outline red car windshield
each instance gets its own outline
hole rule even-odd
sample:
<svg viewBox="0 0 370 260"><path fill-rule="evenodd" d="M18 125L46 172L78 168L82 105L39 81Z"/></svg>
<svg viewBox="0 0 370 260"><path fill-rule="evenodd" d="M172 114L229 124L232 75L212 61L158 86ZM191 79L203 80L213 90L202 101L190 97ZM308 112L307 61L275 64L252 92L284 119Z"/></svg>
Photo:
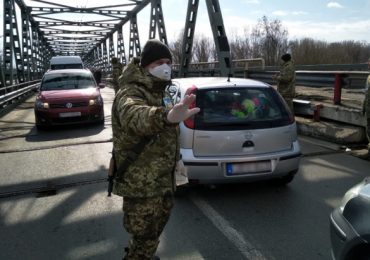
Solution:
<svg viewBox="0 0 370 260"><path fill-rule="evenodd" d="M40 88L42 91L55 90L77 89L92 88L96 87L95 81L93 79L90 75L72 74L49 74L51 75L46 75L43 80Z"/></svg>

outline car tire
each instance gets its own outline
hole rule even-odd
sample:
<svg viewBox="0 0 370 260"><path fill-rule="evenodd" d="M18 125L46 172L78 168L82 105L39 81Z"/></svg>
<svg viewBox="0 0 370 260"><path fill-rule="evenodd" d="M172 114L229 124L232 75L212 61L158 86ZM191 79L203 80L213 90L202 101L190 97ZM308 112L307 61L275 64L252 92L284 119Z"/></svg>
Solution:
<svg viewBox="0 0 370 260"><path fill-rule="evenodd" d="M345 259L348 260L356 259L357 260L370 260L370 246L362 246L364 245L357 247L351 251L349 255L347 255Z"/></svg>
<svg viewBox="0 0 370 260"><path fill-rule="evenodd" d="M286 175L282 177L276 178L273 180L273 183L278 186L283 186L288 184L293 181L294 178L296 173L299 170L294 170L296 171L291 172Z"/></svg>
<svg viewBox="0 0 370 260"><path fill-rule="evenodd" d="M46 126L42 125L36 124L36 128L38 131L42 131L46 130Z"/></svg>
<svg viewBox="0 0 370 260"><path fill-rule="evenodd" d="M103 120L100 120L96 122L96 125L100 126L104 126L105 122L104 118Z"/></svg>
<svg viewBox="0 0 370 260"><path fill-rule="evenodd" d="M177 185L176 190L174 194L175 197L186 197L189 190L189 186L187 185L180 185L182 186L178 186Z"/></svg>

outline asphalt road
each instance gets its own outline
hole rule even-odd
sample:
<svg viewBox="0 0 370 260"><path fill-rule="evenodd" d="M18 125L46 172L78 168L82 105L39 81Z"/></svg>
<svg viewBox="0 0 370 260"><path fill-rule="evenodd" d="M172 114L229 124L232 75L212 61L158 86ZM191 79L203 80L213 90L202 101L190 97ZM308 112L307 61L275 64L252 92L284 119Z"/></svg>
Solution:
<svg viewBox="0 0 370 260"><path fill-rule="evenodd" d="M38 132L34 126L33 109L33 96L0 120L0 259L33 259L37 260L62 259L121 259L123 249L129 238L122 228L121 197L107 197L105 177L112 146L111 139L110 112L113 91L107 87L103 92L106 108L106 126L89 125ZM162 235L158 253L161 259L212 260L264 259L279 260L330 259L329 214L338 205L345 191L368 175L370 163L345 153L338 145L300 136L303 153L300 170L292 183L286 187L276 187L269 183L259 183L210 187L192 187L179 190L172 216Z"/></svg>

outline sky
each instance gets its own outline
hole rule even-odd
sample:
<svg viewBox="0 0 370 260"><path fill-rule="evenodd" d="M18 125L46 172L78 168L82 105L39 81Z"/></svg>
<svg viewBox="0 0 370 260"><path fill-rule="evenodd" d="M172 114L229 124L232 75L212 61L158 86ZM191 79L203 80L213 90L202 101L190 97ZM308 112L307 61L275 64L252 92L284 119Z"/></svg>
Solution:
<svg viewBox="0 0 370 260"><path fill-rule="evenodd" d="M251 30L263 16L267 16L270 21L277 19L281 21L282 25L288 32L288 38L291 40L300 39L306 37L329 42L334 42L348 40L370 42L370 0L338 0L334 1L320 0L219 0L222 13L225 30L228 37L231 38L235 35L240 35L249 34ZM173 42L178 39L181 31L185 25L188 0L162 0L162 6L168 42ZM208 16L205 0L200 0L196 26L195 31L196 36L203 35L208 37L212 37L212 33ZM149 5L137 15L141 45L143 45L148 37L150 10ZM49 0L49 2L55 1L59 3L68 4L75 6L102 6L102 0ZM129 22L123 28L125 44L128 47L129 29ZM2 21L3 7L3 0L0 6L0 41L3 29ZM126 2L129 0L106 0L103 2L107 5ZM33 0L23 0L27 3ZM37 6L42 5L37 2Z"/></svg>
<svg viewBox="0 0 370 260"><path fill-rule="evenodd" d="M330 42L349 40L370 42L370 0L339 0L335 1L315 0L223 0L219 0L226 32L229 38L232 34L243 34L246 29L248 33L265 14L270 20L277 19L282 22L283 27L287 29L289 34L289 39L297 39L308 37L318 40L322 40ZM187 7L187 1L183 0L163 0L162 5L168 38L172 37L177 28L183 28L185 20ZM199 33L207 35L211 35L205 1L200 1L197 23L195 33Z"/></svg>

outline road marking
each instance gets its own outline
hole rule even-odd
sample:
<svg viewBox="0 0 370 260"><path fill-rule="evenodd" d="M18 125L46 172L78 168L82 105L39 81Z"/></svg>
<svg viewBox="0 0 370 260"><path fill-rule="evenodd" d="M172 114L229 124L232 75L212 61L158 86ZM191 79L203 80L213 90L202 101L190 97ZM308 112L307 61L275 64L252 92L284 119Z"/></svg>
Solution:
<svg viewBox="0 0 370 260"><path fill-rule="evenodd" d="M268 259L247 240L235 229L231 226L229 222L225 219L214 209L204 200L198 196L193 194L189 197L192 201L203 213L214 225L217 229L227 237L230 242L236 246L243 256L244 255L247 259L260 260L264 260Z"/></svg>

